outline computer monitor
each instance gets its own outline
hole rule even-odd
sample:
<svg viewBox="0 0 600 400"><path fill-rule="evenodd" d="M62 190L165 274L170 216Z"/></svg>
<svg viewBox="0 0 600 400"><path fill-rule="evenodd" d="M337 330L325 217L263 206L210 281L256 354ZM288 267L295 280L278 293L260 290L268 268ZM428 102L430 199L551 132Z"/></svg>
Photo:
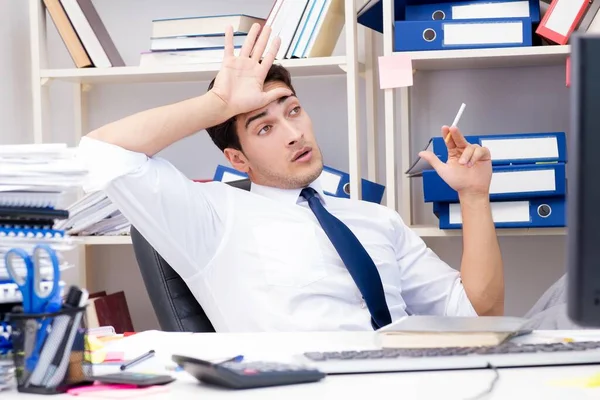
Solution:
<svg viewBox="0 0 600 400"><path fill-rule="evenodd" d="M567 186L568 190L567 207L567 308L569 318L579 325L591 327L600 327L600 36L585 34L571 36L570 110L571 125L568 140Z"/></svg>

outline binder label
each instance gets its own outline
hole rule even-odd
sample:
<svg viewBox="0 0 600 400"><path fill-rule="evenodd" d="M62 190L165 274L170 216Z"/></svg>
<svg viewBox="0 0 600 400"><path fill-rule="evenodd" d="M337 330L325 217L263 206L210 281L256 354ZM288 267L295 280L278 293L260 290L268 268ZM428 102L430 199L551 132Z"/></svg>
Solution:
<svg viewBox="0 0 600 400"><path fill-rule="evenodd" d="M540 137L538 138L522 138L488 139L481 139L481 146L489 149L492 156L493 160L511 160L534 159L545 159L554 158L558 159L559 155L559 149L557 137Z"/></svg>
<svg viewBox="0 0 600 400"><path fill-rule="evenodd" d="M521 222L530 222L530 201L510 201L508 202L490 202L493 222L496 223ZM460 204L456 203L451 203L449 211L449 220L450 224L462 224L462 218Z"/></svg>
<svg viewBox="0 0 600 400"><path fill-rule="evenodd" d="M536 170L507 172L493 172L490 187L490 194L511 193L522 193L537 192L556 191L556 186L555 169Z"/></svg>
<svg viewBox="0 0 600 400"><path fill-rule="evenodd" d="M487 18L523 18L530 17L530 5L529 1L510 1L512 2L498 3L487 3L466 5L454 6L452 8L452 19L476 19L484 17Z"/></svg>
<svg viewBox="0 0 600 400"><path fill-rule="evenodd" d="M523 21L509 21L511 22L459 23L447 23L443 25L444 33L444 45L465 45L488 44L501 44L514 43L519 44L524 42L523 33Z"/></svg>

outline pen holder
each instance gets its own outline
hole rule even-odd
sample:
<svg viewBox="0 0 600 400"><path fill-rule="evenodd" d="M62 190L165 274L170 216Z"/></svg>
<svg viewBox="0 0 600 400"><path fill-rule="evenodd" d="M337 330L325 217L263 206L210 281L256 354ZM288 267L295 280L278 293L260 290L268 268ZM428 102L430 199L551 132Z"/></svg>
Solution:
<svg viewBox="0 0 600 400"><path fill-rule="evenodd" d="M90 382L89 378L92 374L90 363L85 360L86 340L85 306L78 308L64 308L54 313L34 314L23 314L9 313L6 317L11 326L11 340L13 347L13 356L18 392L41 394L56 394L63 393L71 387Z"/></svg>

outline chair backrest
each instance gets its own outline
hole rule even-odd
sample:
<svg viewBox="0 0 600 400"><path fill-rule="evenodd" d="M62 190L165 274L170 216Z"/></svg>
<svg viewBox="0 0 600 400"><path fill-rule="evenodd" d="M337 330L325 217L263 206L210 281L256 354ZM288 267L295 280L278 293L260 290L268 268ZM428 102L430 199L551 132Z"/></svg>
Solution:
<svg viewBox="0 0 600 400"><path fill-rule="evenodd" d="M206 314L183 280L148 242L135 227L131 225L131 238L136 259L148 294L162 331L202 332L214 332L215 330ZM233 186L245 190L250 190L250 183L247 179L227 183Z"/></svg>

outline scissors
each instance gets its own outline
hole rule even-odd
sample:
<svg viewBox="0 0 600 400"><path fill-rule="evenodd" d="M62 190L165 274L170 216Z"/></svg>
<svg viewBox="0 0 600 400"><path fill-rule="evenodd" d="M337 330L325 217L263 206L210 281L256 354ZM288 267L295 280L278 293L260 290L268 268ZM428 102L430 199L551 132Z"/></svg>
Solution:
<svg viewBox="0 0 600 400"><path fill-rule="evenodd" d="M46 244L39 244L34 247L31 255L19 248L10 249L5 255L5 264L10 277L18 287L22 295L23 301L23 312L27 314L43 314L56 312L61 308L60 285L60 263L56 252ZM33 318L26 321L24 350L26 357L26 367L31 372L37 363L42 345L48 333L48 328L51 318L44 318L38 330L38 323ZM48 293L42 288L41 267L41 258L44 253L49 257L53 271L52 286ZM20 259L25 263L25 278L18 274L15 259Z"/></svg>
<svg viewBox="0 0 600 400"><path fill-rule="evenodd" d="M30 314L46 313L58 311L61 305L60 298L60 289L59 285L60 275L60 263L56 253L50 246L43 244L39 244L34 247L31 255L22 249L18 248L10 249L5 255L5 263L9 276L17 285L22 295L23 301L23 312ZM51 290L46 294L42 287L41 270L41 259L44 252L50 260L53 271L52 285ZM19 258L24 262L26 272L25 277L20 276L17 272L15 258Z"/></svg>

